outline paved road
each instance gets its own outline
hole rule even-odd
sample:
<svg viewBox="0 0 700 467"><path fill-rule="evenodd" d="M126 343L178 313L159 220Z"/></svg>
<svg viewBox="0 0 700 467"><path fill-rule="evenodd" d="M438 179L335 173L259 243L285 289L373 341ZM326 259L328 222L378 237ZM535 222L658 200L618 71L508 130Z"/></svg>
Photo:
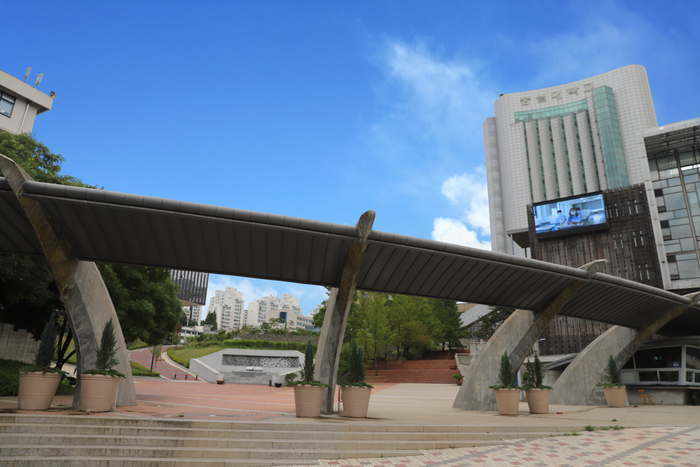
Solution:
<svg viewBox="0 0 700 467"><path fill-rule="evenodd" d="M160 357L153 363L153 370L159 372L162 377L169 379L186 379L188 380L193 378L191 375L177 367L168 363ZM148 348L131 351L129 355L130 360L140 364L149 369L151 369L152 354ZM164 352L169 347L163 347Z"/></svg>

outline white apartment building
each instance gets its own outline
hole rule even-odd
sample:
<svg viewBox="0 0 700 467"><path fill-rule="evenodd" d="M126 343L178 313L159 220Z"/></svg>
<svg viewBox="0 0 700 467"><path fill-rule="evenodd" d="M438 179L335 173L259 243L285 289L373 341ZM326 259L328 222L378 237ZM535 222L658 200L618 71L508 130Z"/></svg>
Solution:
<svg viewBox="0 0 700 467"><path fill-rule="evenodd" d="M197 321L197 325L201 325L201 316L202 306L183 306L183 310L188 321L193 320Z"/></svg>
<svg viewBox="0 0 700 467"><path fill-rule="evenodd" d="M217 318L216 320L218 329L223 329L228 330L237 329L243 326L244 322L244 306L243 293L232 287L226 287L224 291L220 290L215 291L215 295L210 299L208 313L214 312Z"/></svg>
<svg viewBox="0 0 700 467"><path fill-rule="evenodd" d="M50 110L56 94L52 91L50 96L43 93L31 85L0 70L0 131L16 134L31 133L36 116Z"/></svg>
<svg viewBox="0 0 700 467"><path fill-rule="evenodd" d="M257 319L256 326L263 322L268 322L272 319L281 319L288 323L288 328L297 329L305 329L313 325L313 316L303 316L301 308L299 303L299 299L289 294L283 294L281 298L277 296L269 295L250 303L248 311L249 322L253 319ZM247 324L255 324L251 322Z"/></svg>

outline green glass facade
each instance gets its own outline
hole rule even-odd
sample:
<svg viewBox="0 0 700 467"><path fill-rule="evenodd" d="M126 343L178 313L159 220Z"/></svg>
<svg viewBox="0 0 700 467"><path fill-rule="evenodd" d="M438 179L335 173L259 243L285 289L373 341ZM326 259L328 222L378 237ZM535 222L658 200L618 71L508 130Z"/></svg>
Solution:
<svg viewBox="0 0 700 467"><path fill-rule="evenodd" d="M584 110L588 110L587 100L584 100L568 104L537 110L515 112L515 122L525 122L533 120L540 120L540 119L557 117L580 112Z"/></svg>
<svg viewBox="0 0 700 467"><path fill-rule="evenodd" d="M601 143L601 149L605 166L608 186L610 188L620 187L630 185L629 181L615 101L612 89L606 86L593 89L593 99L598 127Z"/></svg>
<svg viewBox="0 0 700 467"><path fill-rule="evenodd" d="M660 154L649 160L649 164L667 258L671 280L695 279L700 277L700 265L698 258L700 235L700 147L696 146L679 150L673 150Z"/></svg>

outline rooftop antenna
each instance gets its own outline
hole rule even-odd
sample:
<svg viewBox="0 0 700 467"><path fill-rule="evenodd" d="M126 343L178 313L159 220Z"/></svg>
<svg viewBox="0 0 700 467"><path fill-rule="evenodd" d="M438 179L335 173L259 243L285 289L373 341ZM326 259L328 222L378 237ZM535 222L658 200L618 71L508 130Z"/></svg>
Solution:
<svg viewBox="0 0 700 467"><path fill-rule="evenodd" d="M41 73L37 75L37 79L35 83L35 86L38 87L43 77L43 73Z"/></svg>
<svg viewBox="0 0 700 467"><path fill-rule="evenodd" d="M25 73L23 80L25 83L28 78L31 71L31 67L28 67Z"/></svg>

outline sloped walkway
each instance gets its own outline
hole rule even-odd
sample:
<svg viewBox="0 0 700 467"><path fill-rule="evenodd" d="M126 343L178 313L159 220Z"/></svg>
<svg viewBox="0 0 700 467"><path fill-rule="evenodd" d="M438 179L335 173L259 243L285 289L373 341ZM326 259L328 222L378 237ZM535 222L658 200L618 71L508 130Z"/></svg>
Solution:
<svg viewBox="0 0 700 467"><path fill-rule="evenodd" d="M188 380L194 378L189 374L180 368L169 363L159 356L159 358L153 364L153 370L159 372L161 376L166 379L181 380ZM151 370L152 354L148 348L134 350L129 353L129 359L134 362L138 363ZM163 353L170 347L163 347Z"/></svg>

